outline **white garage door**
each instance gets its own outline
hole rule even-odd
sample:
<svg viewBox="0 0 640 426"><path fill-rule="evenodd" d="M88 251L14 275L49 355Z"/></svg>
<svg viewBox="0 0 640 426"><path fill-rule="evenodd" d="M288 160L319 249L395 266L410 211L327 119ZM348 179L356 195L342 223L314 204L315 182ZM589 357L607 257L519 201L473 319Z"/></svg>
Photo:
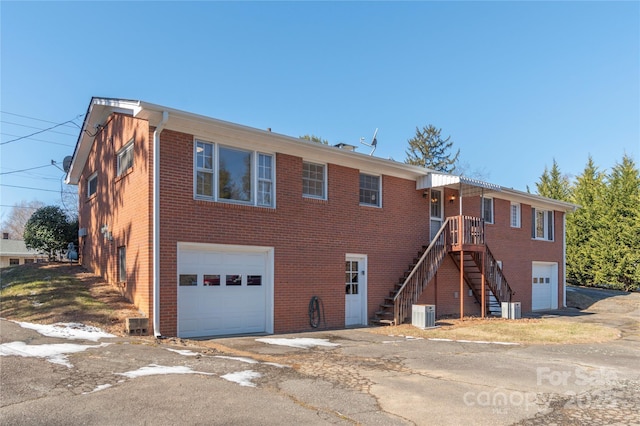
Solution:
<svg viewBox="0 0 640 426"><path fill-rule="evenodd" d="M532 310L558 309L558 274L557 263L532 262Z"/></svg>
<svg viewBox="0 0 640 426"><path fill-rule="evenodd" d="M272 248L179 243L178 251L178 337L196 337L267 332L273 333L273 252Z"/></svg>

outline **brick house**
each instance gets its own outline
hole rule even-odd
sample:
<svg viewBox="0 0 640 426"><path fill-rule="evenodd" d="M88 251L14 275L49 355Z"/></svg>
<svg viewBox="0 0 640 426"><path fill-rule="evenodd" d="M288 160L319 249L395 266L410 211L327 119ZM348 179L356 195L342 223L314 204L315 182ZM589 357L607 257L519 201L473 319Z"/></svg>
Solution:
<svg viewBox="0 0 640 426"><path fill-rule="evenodd" d="M139 101L92 98L65 181L79 186L80 262L118 287L150 320L155 335L190 337L246 333L277 333L310 330L314 326L337 328L380 322L403 322L411 317L411 304L435 304L437 315L488 315L496 302L520 302L523 312L561 307L565 301L564 219L574 205L486 183L244 126Z"/></svg>

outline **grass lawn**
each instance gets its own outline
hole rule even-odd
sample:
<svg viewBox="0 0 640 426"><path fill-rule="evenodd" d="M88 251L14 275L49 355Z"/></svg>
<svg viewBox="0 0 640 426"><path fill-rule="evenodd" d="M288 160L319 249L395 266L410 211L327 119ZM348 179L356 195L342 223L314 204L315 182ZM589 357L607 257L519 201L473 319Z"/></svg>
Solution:
<svg viewBox="0 0 640 426"><path fill-rule="evenodd" d="M53 263L22 265L0 269L0 317L7 319L25 322L48 324L60 322L77 322L99 327L106 331L116 334L123 334L124 322L127 317L140 317L140 313L120 294L116 288L107 284L99 278L77 265Z"/></svg>
<svg viewBox="0 0 640 426"><path fill-rule="evenodd" d="M580 322L561 318L529 319L509 320L494 318L481 319L473 318L460 320L441 320L436 322L437 328L423 330L408 324L398 326L369 329L374 333L390 335L461 340L517 343L526 344L571 344L604 342L620 338L620 331L614 328L596 324Z"/></svg>
<svg viewBox="0 0 640 426"><path fill-rule="evenodd" d="M61 322L77 322L99 327L113 334L124 335L125 318L142 316L134 306L126 300L114 286L109 285L99 278L77 265L52 263L23 265L0 269L0 317L12 320L46 324ZM368 328L369 332L389 335L460 340L510 342L526 344L562 344L602 342L620 338L620 330L593 323L588 323L575 318L552 318L515 320L466 318L439 320L437 328L422 330L406 324L400 326ZM595 301L579 300L587 307Z"/></svg>

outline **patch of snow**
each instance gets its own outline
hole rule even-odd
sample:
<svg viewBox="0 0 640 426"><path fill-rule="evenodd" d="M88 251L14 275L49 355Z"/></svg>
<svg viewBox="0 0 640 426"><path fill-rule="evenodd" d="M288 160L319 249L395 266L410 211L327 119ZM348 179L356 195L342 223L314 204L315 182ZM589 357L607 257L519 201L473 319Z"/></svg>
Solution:
<svg viewBox="0 0 640 426"><path fill-rule="evenodd" d="M100 338L112 338L116 336L105 332L99 328L78 323L59 323L47 325L43 324L36 324L14 321L23 328L34 330L42 335L49 337L55 337L76 340L80 339L93 341L97 342Z"/></svg>
<svg viewBox="0 0 640 426"><path fill-rule="evenodd" d="M191 368L183 366L163 366L155 364L151 364L141 368L123 373L115 373L115 374L124 376L130 378L134 378L146 376L156 375L179 374L194 374L213 375L213 373L200 372L192 370Z"/></svg>
<svg viewBox="0 0 640 426"><path fill-rule="evenodd" d="M170 348L165 348L166 350L177 353L184 356L195 356L199 355L199 353L188 350L181 350Z"/></svg>
<svg viewBox="0 0 640 426"><path fill-rule="evenodd" d="M110 384L102 384L104 385L99 385L93 390L89 392L83 392L83 395L92 393L96 392L112 387L112 385Z"/></svg>
<svg viewBox="0 0 640 426"><path fill-rule="evenodd" d="M277 367L278 368L290 368L289 366L280 364L279 363L269 362L265 362L264 365L268 365Z"/></svg>
<svg viewBox="0 0 640 426"><path fill-rule="evenodd" d="M404 337L408 340L422 340L425 338L421 337L407 336Z"/></svg>
<svg viewBox="0 0 640 426"><path fill-rule="evenodd" d="M99 345L81 345L68 343L56 344L28 345L24 342L17 341L7 343L0 345L0 356L16 356L44 358L51 363L64 365L71 369L72 365L68 360L67 354L82 352L88 349L108 346L108 343L103 343Z"/></svg>
<svg viewBox="0 0 640 426"><path fill-rule="evenodd" d="M219 355L214 357L216 358L229 359L251 364L255 364L259 362L258 361L250 358L244 357L220 356L221 355Z"/></svg>
<svg viewBox="0 0 640 426"><path fill-rule="evenodd" d="M261 377L261 374L252 370L245 370L245 371L230 373L220 377L224 379L233 382L237 383L242 386L255 387L257 386L251 380Z"/></svg>
<svg viewBox="0 0 640 426"><path fill-rule="evenodd" d="M325 346L330 347L341 346L338 344L329 342L328 339L300 338L293 338L289 339L285 338L257 338L256 341L268 344L301 348L305 349L310 348L317 346Z"/></svg>
<svg viewBox="0 0 640 426"><path fill-rule="evenodd" d="M461 340L457 340L442 338L428 338L428 340L433 341L453 342L460 343L467 343L486 344L509 345L522 345L519 343L511 342L507 342L485 341L481 341Z"/></svg>

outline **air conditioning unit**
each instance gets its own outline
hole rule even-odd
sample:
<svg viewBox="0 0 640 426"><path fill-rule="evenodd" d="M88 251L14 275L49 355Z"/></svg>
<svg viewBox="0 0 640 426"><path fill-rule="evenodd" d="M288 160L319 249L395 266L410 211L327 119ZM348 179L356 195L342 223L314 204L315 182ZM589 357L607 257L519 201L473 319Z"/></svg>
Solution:
<svg viewBox="0 0 640 426"><path fill-rule="evenodd" d="M419 328L424 328L435 327L435 305L412 305L412 325Z"/></svg>
<svg viewBox="0 0 640 426"><path fill-rule="evenodd" d="M506 302L502 302L501 306L502 312L502 318L509 319L521 319L521 302L514 302L510 303Z"/></svg>

